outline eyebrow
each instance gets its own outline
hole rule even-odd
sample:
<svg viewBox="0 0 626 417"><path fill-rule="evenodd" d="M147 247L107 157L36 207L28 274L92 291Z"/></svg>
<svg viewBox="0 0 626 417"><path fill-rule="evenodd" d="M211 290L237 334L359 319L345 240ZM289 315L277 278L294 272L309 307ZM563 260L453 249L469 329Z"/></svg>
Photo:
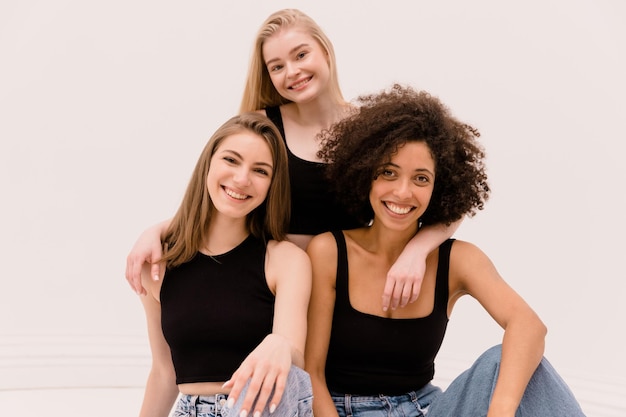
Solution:
<svg viewBox="0 0 626 417"><path fill-rule="evenodd" d="M420 173L424 172L429 174L434 177L435 175L434 173L429 170L425 168L421 168L423 169L416 169L415 172Z"/></svg>
<svg viewBox="0 0 626 417"><path fill-rule="evenodd" d="M310 45L307 43L301 43L290 50L289 53L290 54L294 53L297 50L303 48L301 47L306 47ZM267 66L271 64L272 62L281 60L278 58L274 58L269 60L264 64Z"/></svg>
<svg viewBox="0 0 626 417"><path fill-rule="evenodd" d="M253 165L260 166L265 166L271 169L273 169L273 164L261 161L260 161L258 162L254 162ZM238 152L233 150L227 149L225 149L221 152L230 153L231 153L238 157L238 158L243 160L244 159L242 155Z"/></svg>

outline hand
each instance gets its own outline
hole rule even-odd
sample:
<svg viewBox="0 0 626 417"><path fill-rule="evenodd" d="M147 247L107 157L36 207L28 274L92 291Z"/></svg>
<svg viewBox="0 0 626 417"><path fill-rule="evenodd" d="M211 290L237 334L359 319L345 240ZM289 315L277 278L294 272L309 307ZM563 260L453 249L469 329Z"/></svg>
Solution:
<svg viewBox="0 0 626 417"><path fill-rule="evenodd" d="M158 280L160 275L159 262L162 255L162 246L161 242L160 229L155 226L148 229L142 233L127 257L126 269L125 276L131 287L138 295L147 294L146 290L142 285L141 276L142 266L147 262L152 264L150 273L154 280Z"/></svg>
<svg viewBox="0 0 626 417"><path fill-rule="evenodd" d="M417 300L420 292L426 266L425 257L417 256L417 258L415 253L411 254L406 254L403 252L392 266L387 275L384 291L382 297L383 311L387 311L390 308L394 310L399 307L404 307L408 304Z"/></svg>
<svg viewBox="0 0 626 417"><path fill-rule="evenodd" d="M259 417L269 401L269 412L272 413L278 405L282 397L292 362L291 344L288 339L276 334L270 334L246 358L228 381L224 384L224 388L231 388L229 395L228 406L232 407L248 381L250 382L241 407L240 417L246 417L254 405L253 416Z"/></svg>

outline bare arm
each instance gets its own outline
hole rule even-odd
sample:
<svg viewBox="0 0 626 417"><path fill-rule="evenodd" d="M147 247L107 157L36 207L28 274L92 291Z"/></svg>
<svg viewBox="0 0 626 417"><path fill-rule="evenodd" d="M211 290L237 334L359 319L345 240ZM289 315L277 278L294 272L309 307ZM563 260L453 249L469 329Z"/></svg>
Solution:
<svg viewBox="0 0 626 417"><path fill-rule="evenodd" d="M269 242L266 260L266 275L268 284L275 294L275 307L272 333L266 337L244 361L224 387L232 387L229 396L229 405L234 404L247 381L251 380L240 410L249 411L258 396L253 413L262 412L267 403L271 413L281 400L285 387L287 378L292 364L302 368L304 364L304 347L306 336L306 317L311 288L311 268L309 259L305 252L290 242ZM276 390L270 399L272 389Z"/></svg>
<svg viewBox="0 0 626 417"><path fill-rule="evenodd" d="M171 219L168 219L150 227L142 233L134 245L127 257L126 270L126 278L133 290L139 295L145 295L146 291L142 283L142 269L145 263L151 264L150 275L156 280L160 275L159 262L162 255L162 237L169 226Z"/></svg>
<svg viewBox="0 0 626 417"><path fill-rule="evenodd" d="M178 394L178 390L175 380L175 373L168 344L165 340L161 328L161 307L154 295L161 285L150 285L150 269L147 264L143 269L143 278L147 291L146 295L140 297L145 310L152 358L152 364L146 385L143 402L140 413L140 417L168 416L170 412Z"/></svg>
<svg viewBox="0 0 626 417"><path fill-rule="evenodd" d="M418 299L425 270L426 257L447 239L451 237L461 224L462 219L448 226L441 224L425 226L411 239L388 273L382 299L382 307L385 312L390 308L404 307Z"/></svg>
<svg viewBox="0 0 626 417"><path fill-rule="evenodd" d="M336 279L337 257L336 243L329 232L314 238L308 246L307 251L311 259L313 275L313 283L308 315L308 330L305 354L305 366L311 377L314 397L313 407L314 415L327 417L338 416L337 412L326 384L325 373L326 361L330 338L336 294L335 287Z"/></svg>
<svg viewBox="0 0 626 417"><path fill-rule="evenodd" d="M498 377L487 416L514 416L527 385L543 356L545 344L546 327L529 305L503 280L490 260L482 251L472 244L457 240L452 247L450 276L451 294L459 294L467 293L475 298L504 330L501 362Z"/></svg>

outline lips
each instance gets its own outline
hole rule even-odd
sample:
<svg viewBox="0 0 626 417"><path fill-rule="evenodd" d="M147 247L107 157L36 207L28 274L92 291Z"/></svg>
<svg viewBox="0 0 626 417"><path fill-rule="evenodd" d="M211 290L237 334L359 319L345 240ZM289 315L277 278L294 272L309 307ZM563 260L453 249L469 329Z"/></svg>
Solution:
<svg viewBox="0 0 626 417"><path fill-rule="evenodd" d="M313 77L311 76L310 76L295 83L289 86L288 89L293 90L298 89L308 84Z"/></svg>

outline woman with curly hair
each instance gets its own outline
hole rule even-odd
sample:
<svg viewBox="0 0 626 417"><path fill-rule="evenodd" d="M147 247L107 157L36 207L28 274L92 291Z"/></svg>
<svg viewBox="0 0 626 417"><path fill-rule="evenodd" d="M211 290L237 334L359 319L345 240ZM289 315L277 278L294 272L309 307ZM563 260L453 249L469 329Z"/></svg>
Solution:
<svg viewBox="0 0 626 417"><path fill-rule="evenodd" d="M307 249L313 268L313 284L308 316L305 367L312 377L315 416L381 416L486 416L583 416L582 411L567 386L543 357L546 328L535 312L501 277L488 257L475 244L450 238L428 256L422 289L416 302L402 309L382 312L377 308L378 294L384 285L386 271L421 227L437 223L449 224L481 210L489 194L483 149L477 141L478 131L454 118L439 100L426 93L396 85L383 93L361 97L359 112L341 121L327 132L320 156L329 163L328 174L337 193L360 220L370 222L368 227L324 233L313 238ZM474 297L504 330L503 343L487 351L443 392L431 383L434 376L434 361L444 337L448 321L456 301L465 294Z"/></svg>

